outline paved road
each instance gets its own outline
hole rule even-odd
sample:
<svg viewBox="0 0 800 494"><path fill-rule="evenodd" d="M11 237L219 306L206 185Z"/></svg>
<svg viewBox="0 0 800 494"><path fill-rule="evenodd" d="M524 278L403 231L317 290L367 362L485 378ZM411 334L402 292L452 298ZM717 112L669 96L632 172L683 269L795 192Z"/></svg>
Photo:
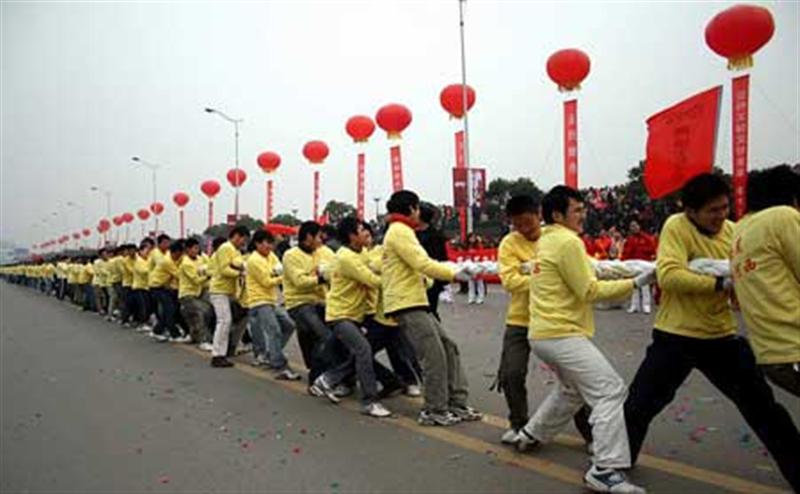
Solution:
<svg viewBox="0 0 800 494"><path fill-rule="evenodd" d="M536 455L519 455L497 444L505 413L502 397L487 390L497 366L504 295L494 291L485 306L445 306L443 312L446 324L460 344L476 406L491 414L483 424L464 424L448 429L419 427L412 421L419 403L399 397L386 402L398 417L382 422L359 415L352 400L337 407L305 395L303 384L274 382L264 373L243 363L232 370L209 369L206 356L187 346L160 344L26 289L0 283L0 413L0 489L4 492L69 491L75 492L278 491L340 492L366 491L485 492L581 492L580 477L588 459L571 431ZM654 492L777 492L788 488L734 409L697 374L679 391L678 408L668 411L654 426L641 465L631 476ZM599 342L626 379L631 377L647 343L648 317L611 312L598 312ZM538 403L548 388L548 376L536 364L530 380L533 404ZM797 400L779 393L797 422L800 418ZM289 343L296 358L296 343Z"/></svg>

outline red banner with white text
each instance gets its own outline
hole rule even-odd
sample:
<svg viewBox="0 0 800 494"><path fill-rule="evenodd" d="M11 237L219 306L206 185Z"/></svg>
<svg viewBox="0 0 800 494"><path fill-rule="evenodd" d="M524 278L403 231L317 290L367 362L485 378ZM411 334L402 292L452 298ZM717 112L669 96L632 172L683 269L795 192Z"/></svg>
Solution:
<svg viewBox="0 0 800 494"><path fill-rule="evenodd" d="M564 101L564 167L565 185L577 189L578 187L578 142L577 109L577 100Z"/></svg>
<svg viewBox="0 0 800 494"><path fill-rule="evenodd" d="M743 75L732 79L732 144L733 166L733 185L735 213L737 219L742 217L745 213L747 208L747 199L746 195L747 185L748 161L749 103L749 75Z"/></svg>
<svg viewBox="0 0 800 494"><path fill-rule="evenodd" d="M365 216L365 153L359 153L357 160L357 215L359 219L363 221Z"/></svg>
<svg viewBox="0 0 800 494"><path fill-rule="evenodd" d="M392 183L394 193L395 192L403 189L403 182L402 167L400 147L399 145L390 147Z"/></svg>

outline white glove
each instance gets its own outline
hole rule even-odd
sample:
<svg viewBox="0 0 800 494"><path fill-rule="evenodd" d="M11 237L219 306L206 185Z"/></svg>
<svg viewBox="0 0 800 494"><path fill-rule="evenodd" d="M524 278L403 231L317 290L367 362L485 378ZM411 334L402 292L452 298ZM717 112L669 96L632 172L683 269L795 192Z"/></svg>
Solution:
<svg viewBox="0 0 800 494"><path fill-rule="evenodd" d="M529 261L520 264L520 273L526 275L531 274L532 270L532 263L533 262Z"/></svg>
<svg viewBox="0 0 800 494"><path fill-rule="evenodd" d="M484 269L482 265L471 261L466 261L468 262L463 263L462 268L473 278L478 275L483 273Z"/></svg>
<svg viewBox="0 0 800 494"><path fill-rule="evenodd" d="M281 263L277 263L273 268L273 274L276 276L281 276L283 273L283 267Z"/></svg>
<svg viewBox="0 0 800 494"><path fill-rule="evenodd" d="M635 288L641 288L652 284L656 282L656 273L655 269L648 269L635 277L633 280Z"/></svg>
<svg viewBox="0 0 800 494"><path fill-rule="evenodd" d="M317 266L317 272L318 276L324 278L322 279L327 279L327 268L328 268L327 264L321 264Z"/></svg>
<svg viewBox="0 0 800 494"><path fill-rule="evenodd" d="M729 260L725 259L696 258L689 262L688 268L692 271L701 274L715 276L730 277L731 275Z"/></svg>
<svg viewBox="0 0 800 494"><path fill-rule="evenodd" d="M460 282L467 282L473 278L473 277L465 267L460 267L456 272L454 276L454 280Z"/></svg>

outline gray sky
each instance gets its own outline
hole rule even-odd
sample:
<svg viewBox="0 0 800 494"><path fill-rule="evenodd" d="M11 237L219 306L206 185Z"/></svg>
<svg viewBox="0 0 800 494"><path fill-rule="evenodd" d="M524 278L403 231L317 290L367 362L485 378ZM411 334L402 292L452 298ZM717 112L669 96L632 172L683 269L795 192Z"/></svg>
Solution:
<svg viewBox="0 0 800 494"><path fill-rule="evenodd" d="M92 184L112 190L112 215L143 208L151 201L150 173L128 165L133 154L166 165L159 175L159 199L168 206L161 223L176 234L177 214L170 197L179 189L192 195L187 214L190 229L203 228L207 205L198 188L202 181L214 177L224 185L216 205L217 218L233 209L233 192L223 177L233 165L233 127L201 109L210 105L245 120L241 130L241 164L249 176L241 192L242 210L260 218L264 213L265 178L254 162L259 151L276 150L284 159L276 177L276 213L298 208L303 216L311 215L311 168L301 156L303 142L315 138L326 140L332 151L322 169L322 203L333 198L355 203L355 146L343 131L346 119L357 112L372 115L383 103L398 102L409 106L414 118L402 141L406 185L435 203L450 202L455 125L438 105L440 88L460 80L457 1L291 1L256 3L2 3L2 139L0 235L26 245L95 224L105 212L105 198L88 190ZM561 131L561 96L546 75L543 64L552 52L563 47L580 47L592 58L592 70L579 95L580 186L619 183L644 152L647 116L689 95L720 83L725 85L716 163L730 170L730 75L724 61L706 47L703 35L706 22L732 2L585 3L470 0L467 6L468 81L477 91L477 102L470 115L472 164L488 168L488 178L528 176L544 189L562 180ZM751 80L750 166L800 161L799 3L795 2L761 2L772 10L776 25L775 37L757 56ZM373 196L387 197L390 190L388 142L379 129L366 147L368 212L374 214ZM63 206L68 200L82 205L84 212ZM40 225L46 215L51 226ZM139 233L138 219L131 231Z"/></svg>

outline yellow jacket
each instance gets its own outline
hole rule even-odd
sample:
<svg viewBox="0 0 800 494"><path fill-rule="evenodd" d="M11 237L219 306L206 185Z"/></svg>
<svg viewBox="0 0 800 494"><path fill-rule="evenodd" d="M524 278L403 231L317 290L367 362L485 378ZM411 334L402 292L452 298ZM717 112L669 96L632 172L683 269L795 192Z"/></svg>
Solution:
<svg viewBox="0 0 800 494"><path fill-rule="evenodd" d="M365 257L360 253L355 252L348 247L342 246L337 252L331 271L331 286L326 299L326 322L330 322L345 319L357 322L362 322L368 310L368 295L370 291L378 289L381 285L380 277L371 271L365 262Z"/></svg>
<svg viewBox="0 0 800 494"><path fill-rule="evenodd" d="M288 310L298 306L311 303L324 303L326 292L324 284L320 283L317 273L317 268L319 257L305 252L299 247L293 247L285 252L283 258L284 273L283 278L285 305Z"/></svg>
<svg viewBox="0 0 800 494"><path fill-rule="evenodd" d="M279 288L282 282L282 276L274 275L274 268L279 262L277 256L271 251L267 257L265 257L256 251L251 253L248 258L246 265L245 298L247 307L251 308L266 304L273 305L278 304Z"/></svg>
<svg viewBox="0 0 800 494"><path fill-rule="evenodd" d="M148 267L149 271L148 278L148 287L158 287L154 284L153 275L156 268L160 262L165 256L169 256L169 252L163 253L156 247L151 250L148 259Z"/></svg>
<svg viewBox="0 0 800 494"><path fill-rule="evenodd" d="M126 256L121 259L119 265L119 269L121 273L121 283L123 287L131 287L133 283L133 268L135 261L136 253L133 257Z"/></svg>
<svg viewBox="0 0 800 494"><path fill-rule="evenodd" d="M204 284L208 276L201 274L202 269L198 270L201 265L201 261L199 257L196 259L192 259L188 256L184 256L178 268L178 298L189 297L199 297L202 293Z"/></svg>
<svg viewBox="0 0 800 494"><path fill-rule="evenodd" d="M77 284L88 284L92 282L93 276L93 271L91 263L86 263L88 264L79 265L78 269Z"/></svg>
<svg viewBox="0 0 800 494"><path fill-rule="evenodd" d="M423 276L442 281L452 281L456 271L444 264L431 259L420 244L412 228L402 222L396 221L389 226L384 239L383 270L381 278L384 305L386 314L391 315L404 309L419 308L427 309L429 307L426 290L427 289Z"/></svg>
<svg viewBox="0 0 800 494"><path fill-rule="evenodd" d="M133 270L132 289L137 290L149 290L149 259L146 257L143 258L138 252L135 256L135 260L133 266Z"/></svg>
<svg viewBox="0 0 800 494"><path fill-rule="evenodd" d="M71 263L67 265L66 274L67 272L67 282L70 284L77 284L78 282L80 265L76 263Z"/></svg>
<svg viewBox="0 0 800 494"><path fill-rule="evenodd" d="M556 224L544 227L538 243L538 254L533 263L530 284L530 300L529 339L549 339L576 336L592 337L594 333L593 302L601 300L612 300L630 296L633 289L633 280L597 281L583 243L577 233L565 227Z"/></svg>
<svg viewBox="0 0 800 494"><path fill-rule="evenodd" d="M214 266L212 277L210 283L210 293L235 296L237 292L237 282L241 274L239 270L234 269L232 266L242 267L243 263L241 253L229 240L219 247L217 251L213 254L212 259Z"/></svg>
<svg viewBox="0 0 800 494"><path fill-rule="evenodd" d="M728 296L723 292L715 292L716 277L694 273L688 269L688 263L697 258L725 259L729 257L733 225L730 221L726 221L720 233L712 237L706 236L699 231L683 212L669 217L661 230L656 262L658 282L661 288L661 298L654 325L656 329L679 335L704 339L718 338L735 334L736 326L728 301Z"/></svg>
<svg viewBox="0 0 800 494"><path fill-rule="evenodd" d="M749 339L759 364L779 364L800 362L800 210L786 206L779 206L766 209L745 217L734 226L731 266L735 282L734 287L748 331Z"/></svg>
<svg viewBox="0 0 800 494"><path fill-rule="evenodd" d="M122 279L122 270L121 266L123 259L122 255L117 255L109 260L107 263L106 280L109 285L112 285L117 283L121 283Z"/></svg>
<svg viewBox="0 0 800 494"><path fill-rule="evenodd" d="M521 265L534 259L536 252L536 243L527 239L518 232L511 232L502 239L498 251L499 276L503 287L510 295L510 299L507 311L506 325L527 327L529 323L529 302L530 274L522 274Z"/></svg>
<svg viewBox="0 0 800 494"><path fill-rule="evenodd" d="M180 263L180 259L176 262L172 257L170 253L161 257L157 263L156 267L150 272L149 281L151 288L159 288L178 289L178 264Z"/></svg>
<svg viewBox="0 0 800 494"><path fill-rule="evenodd" d="M96 286L103 287L107 286L106 277L107 263L105 260L97 258L92 264L92 270L93 276L92 281L92 285Z"/></svg>
<svg viewBox="0 0 800 494"><path fill-rule="evenodd" d="M394 327L398 326L398 322L393 318L386 316L384 312L382 292L381 286L377 288L369 290L367 296L367 316L374 316L375 321L383 325ZM361 255L365 257L365 262L372 272L380 276L382 272L383 256L383 245L378 245L369 250L364 250Z"/></svg>

